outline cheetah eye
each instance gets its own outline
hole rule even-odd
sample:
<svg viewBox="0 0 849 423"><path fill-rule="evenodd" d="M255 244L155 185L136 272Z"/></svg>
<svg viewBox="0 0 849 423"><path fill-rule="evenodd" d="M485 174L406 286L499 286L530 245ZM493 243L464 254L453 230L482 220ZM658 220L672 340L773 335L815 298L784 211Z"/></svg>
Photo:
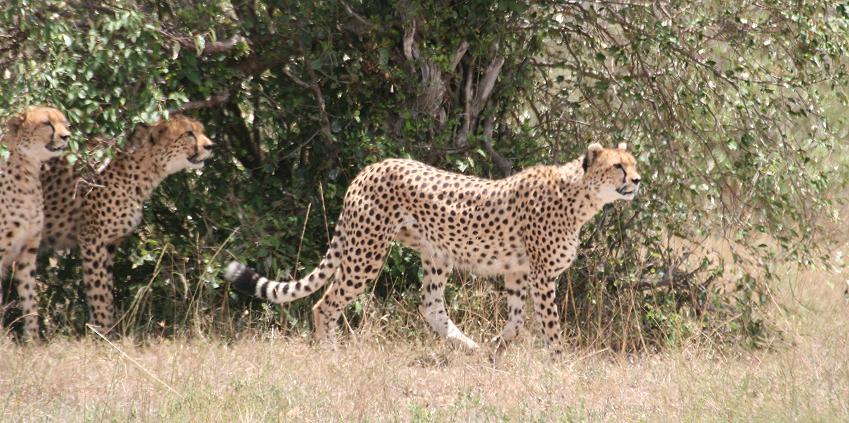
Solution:
<svg viewBox="0 0 849 423"><path fill-rule="evenodd" d="M614 167L620 170L625 171L624 166L620 163L618 163L614 165Z"/></svg>

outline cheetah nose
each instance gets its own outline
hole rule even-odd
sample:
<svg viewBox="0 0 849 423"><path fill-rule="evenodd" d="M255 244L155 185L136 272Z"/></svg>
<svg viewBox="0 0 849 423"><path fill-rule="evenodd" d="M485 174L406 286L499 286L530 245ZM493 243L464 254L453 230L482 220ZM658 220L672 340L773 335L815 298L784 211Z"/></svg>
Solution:
<svg viewBox="0 0 849 423"><path fill-rule="evenodd" d="M631 179L633 183L638 185L640 183L641 179L642 178L637 177L635 178L631 178Z"/></svg>

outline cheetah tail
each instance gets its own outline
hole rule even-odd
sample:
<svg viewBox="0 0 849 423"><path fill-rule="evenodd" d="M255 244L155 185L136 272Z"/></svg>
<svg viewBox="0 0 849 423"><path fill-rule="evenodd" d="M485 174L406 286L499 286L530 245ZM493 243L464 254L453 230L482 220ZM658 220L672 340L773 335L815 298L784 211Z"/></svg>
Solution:
<svg viewBox="0 0 849 423"><path fill-rule="evenodd" d="M252 295L265 300L281 304L290 302L308 295L324 285L333 273L333 260L324 259L322 264L303 279L284 282L272 281L260 275L246 266L236 261L231 262L224 273L224 278L231 282L236 290L245 294Z"/></svg>

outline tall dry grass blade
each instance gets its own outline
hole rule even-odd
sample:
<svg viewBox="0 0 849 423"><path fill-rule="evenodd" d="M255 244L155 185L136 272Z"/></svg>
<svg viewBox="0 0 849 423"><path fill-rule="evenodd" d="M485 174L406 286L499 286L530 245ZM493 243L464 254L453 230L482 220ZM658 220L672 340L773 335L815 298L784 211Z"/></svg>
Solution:
<svg viewBox="0 0 849 423"><path fill-rule="evenodd" d="M151 378L163 386L182 399L184 398L184 396L154 374L143 366L137 361L127 354L100 332L93 326L89 324L85 326L101 338L124 357Z"/></svg>
<svg viewBox="0 0 849 423"><path fill-rule="evenodd" d="M142 307L142 303L151 290L153 284L161 270L161 264L164 257L170 246L167 242L163 247L155 265L154 270L147 284L138 291L130 306L128 311L119 318L110 330L114 330L122 321L126 320L133 324L141 313ZM126 332L124 334L126 337Z"/></svg>
<svg viewBox="0 0 849 423"><path fill-rule="evenodd" d="M300 263L300 259L303 243L304 238L311 210L311 203L308 203L306 212L305 213L304 221L299 239L298 250L297 250L295 263L293 269L293 280L298 280L298 270Z"/></svg>

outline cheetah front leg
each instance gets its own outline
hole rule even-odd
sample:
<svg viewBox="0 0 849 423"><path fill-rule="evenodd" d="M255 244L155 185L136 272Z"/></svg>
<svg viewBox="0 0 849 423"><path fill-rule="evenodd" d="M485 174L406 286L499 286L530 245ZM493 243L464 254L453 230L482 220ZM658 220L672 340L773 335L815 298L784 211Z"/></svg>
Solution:
<svg viewBox="0 0 849 423"><path fill-rule="evenodd" d="M425 248L421 252L421 258L423 274L421 313L433 329L442 337L453 343L471 350L478 350L478 345L461 331L448 316L444 302L444 291L448 276L452 267L449 261L440 255L434 254Z"/></svg>
<svg viewBox="0 0 849 423"><path fill-rule="evenodd" d="M504 275L504 283L507 296L507 322L500 335L495 337L492 341L496 348L496 353L501 353L517 335L519 329L523 323L523 313L524 303L526 299L528 280L529 275L526 273L511 273Z"/></svg>
<svg viewBox="0 0 849 423"><path fill-rule="evenodd" d="M98 327L107 333L113 329L114 323L113 294L113 283L111 271L114 254L111 247L104 243L92 242L94 243L82 242L81 247L83 262L83 275L87 301L89 305L90 314L89 319L91 324Z"/></svg>
<svg viewBox="0 0 849 423"><path fill-rule="evenodd" d="M546 344L551 351L554 358L560 358L562 355L562 350L558 309L555 300L556 278L538 270L532 271L530 276L531 282L531 292L535 311L535 315L542 328Z"/></svg>
<svg viewBox="0 0 849 423"><path fill-rule="evenodd" d="M38 301L40 292L43 291L43 283L36 278L37 256L38 249L40 242L40 235L35 235L27 241L15 262L15 269L14 278L17 283L17 291L23 314L24 326L24 339L29 342L39 340L39 324Z"/></svg>

